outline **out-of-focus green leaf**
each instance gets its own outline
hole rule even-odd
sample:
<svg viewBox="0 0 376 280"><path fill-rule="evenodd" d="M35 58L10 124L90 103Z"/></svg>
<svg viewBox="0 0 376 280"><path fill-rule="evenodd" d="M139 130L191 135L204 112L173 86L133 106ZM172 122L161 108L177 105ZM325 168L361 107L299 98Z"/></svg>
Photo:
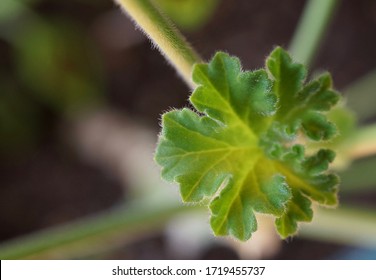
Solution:
<svg viewBox="0 0 376 280"><path fill-rule="evenodd" d="M208 21L213 13L219 1L220 0L204 0L206 1L198 0L155 0L159 7L180 27L187 30L194 30L200 27Z"/></svg>
<svg viewBox="0 0 376 280"><path fill-rule="evenodd" d="M38 106L28 98L28 96L17 91L15 87L10 84L15 81L13 81L2 78L0 81L0 155L11 155L20 154L25 151L34 146L39 135L41 115Z"/></svg>
<svg viewBox="0 0 376 280"><path fill-rule="evenodd" d="M0 24L1 22L1 21L5 21L10 19L20 14L24 9L24 7L21 1L15 0L1 0L0 3Z"/></svg>
<svg viewBox="0 0 376 280"><path fill-rule="evenodd" d="M28 86L36 97L48 106L59 112L69 113L79 111L100 102L102 97L102 84L97 57L93 49L93 47L78 26L63 22L49 24L39 22L24 27L16 39L17 51L18 71L23 80Z"/></svg>
<svg viewBox="0 0 376 280"><path fill-rule="evenodd" d="M26 7L39 1L41 0L1 0L0 3L0 24L2 20L3 21L6 21L18 16L24 12L25 12Z"/></svg>

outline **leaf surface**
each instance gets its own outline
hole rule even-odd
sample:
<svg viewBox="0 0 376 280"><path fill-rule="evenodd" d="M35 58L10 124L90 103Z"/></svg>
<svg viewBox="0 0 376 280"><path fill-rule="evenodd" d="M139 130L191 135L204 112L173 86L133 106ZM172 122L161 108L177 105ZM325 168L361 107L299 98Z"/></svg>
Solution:
<svg viewBox="0 0 376 280"><path fill-rule="evenodd" d="M335 135L335 126L327 120L325 114L339 100L339 95L331 89L330 75L326 74L304 86L306 71L302 65L293 63L287 53L282 48L276 48L266 61L266 69L251 71L243 71L238 59L222 52L218 52L209 63L196 65L193 72L193 79L198 85L189 100L197 112L188 109L174 110L163 115L161 132L155 159L162 168L162 177L169 181L178 183L183 201L208 204L211 212L211 225L215 235L231 235L241 240L248 240L257 228L255 212L276 216L276 227L282 238L296 233L298 221L308 221L312 220L311 200L327 205L335 205L338 180L336 176L327 172L329 163L334 160L334 152L323 149L308 157L303 146L293 143L300 134L313 141L326 140Z"/></svg>

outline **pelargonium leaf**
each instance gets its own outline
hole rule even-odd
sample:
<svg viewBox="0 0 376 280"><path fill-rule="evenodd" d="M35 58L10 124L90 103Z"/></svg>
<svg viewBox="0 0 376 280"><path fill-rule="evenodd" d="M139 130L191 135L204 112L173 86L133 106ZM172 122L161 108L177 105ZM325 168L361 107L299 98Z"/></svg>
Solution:
<svg viewBox="0 0 376 280"><path fill-rule="evenodd" d="M289 55L283 49L278 47L271 53L266 62L268 70L274 80L273 89L279 98L279 109L274 119L284 125L284 130L293 136L303 127L303 132L310 138L315 141L322 140L327 140L334 136L336 132L335 125L328 121L326 117L319 113L319 111L327 111L339 101L340 95L331 89L332 83L330 75L327 72L315 80L310 82L306 85L303 84L306 77L306 68L301 64L293 63Z"/></svg>
<svg viewBox="0 0 376 280"><path fill-rule="evenodd" d="M162 177L169 181L178 183L183 201L197 203L207 203L211 212L211 225L215 235L231 235L241 240L248 240L257 229L256 212L276 216L276 227L282 238L296 233L298 222L312 220L311 200L326 205L335 205L337 201L337 194L338 177L327 171L329 164L334 158L334 152L323 148L311 156L306 156L304 146L295 144L298 135L305 135L307 139L316 141L330 139L335 133L335 126L327 120L326 113L339 99L339 94L332 90L330 76L326 74L304 85L306 70L302 65L294 63L286 52L280 48L276 48L267 59L266 70L243 71L239 60L219 51L208 64L198 64L194 67L193 79L198 86L189 98L197 113L189 109L174 110L164 114L162 118L162 129L155 157L156 161L162 168Z"/></svg>

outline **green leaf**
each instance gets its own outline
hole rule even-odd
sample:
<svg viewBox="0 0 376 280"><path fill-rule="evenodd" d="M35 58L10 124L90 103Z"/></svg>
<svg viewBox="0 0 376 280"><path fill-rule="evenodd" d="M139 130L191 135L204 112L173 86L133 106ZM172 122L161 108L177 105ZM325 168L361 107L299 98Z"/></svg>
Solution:
<svg viewBox="0 0 376 280"><path fill-rule="evenodd" d="M155 158L157 162L162 168L162 177L169 181L178 183L183 201L208 204L211 212L211 225L215 235L231 235L241 240L248 240L257 228L255 212L276 216L276 227L282 238L296 233L298 221L310 221L312 217L311 200L326 205L336 205L338 177L327 172L329 164L335 158L332 150L322 149L310 156L306 156L304 146L295 144L298 135L308 141L329 139L335 132L335 126L327 120L325 114L339 99L339 95L331 89L330 75L326 74L306 85L304 83L306 72L302 65L293 63L287 53L280 48L276 48L267 60L267 70L243 71L238 59L219 51L209 63L196 65L193 72L193 80L199 85L189 99L197 112L188 109L174 110L163 115L161 132Z"/></svg>
<svg viewBox="0 0 376 280"><path fill-rule="evenodd" d="M172 0L155 0L156 4L160 7L162 11L166 13L179 27L189 31L193 31L199 28L205 24L211 17L219 3L219 0L178 0L180 1Z"/></svg>
<svg viewBox="0 0 376 280"><path fill-rule="evenodd" d="M311 207L311 202L308 198L304 196L299 192L294 192L293 198L288 203L287 210L281 217L277 218L275 223L278 231L281 236L285 238L289 236L294 234L297 230L298 226L297 221L304 221L308 222L311 221L313 214Z"/></svg>
<svg viewBox="0 0 376 280"><path fill-rule="evenodd" d="M73 114L101 104L103 98L102 89L103 88L100 77L100 68L90 43L85 37L78 26L68 21L55 20L48 23L39 21L28 24L23 27L21 32L17 33L15 37L16 50L15 54L17 70L19 76L24 84L28 86L30 94L33 94L36 99L58 113Z"/></svg>
<svg viewBox="0 0 376 280"><path fill-rule="evenodd" d="M316 150L319 148L323 148L332 149L338 154L332 167L338 170L342 170L348 167L352 160L351 154L352 150L353 140L354 135L357 135L356 126L357 121L355 115L349 108L344 106L344 104L338 105L328 112L327 117L330 121L334 123L338 132L329 142L324 143L318 142L314 142L308 143L307 148L308 154L312 150Z"/></svg>
<svg viewBox="0 0 376 280"><path fill-rule="evenodd" d="M336 134L336 127L322 114L318 111L327 111L339 101L340 95L331 89L332 83L330 75L326 73L304 86L303 85L306 75L306 70L302 64L293 63L288 54L281 48L276 48L268 58L266 63L269 71L274 81L273 87L279 98L279 109L276 115L276 120L281 123L281 129L295 137L299 129L303 128L305 135L314 140L328 140Z"/></svg>

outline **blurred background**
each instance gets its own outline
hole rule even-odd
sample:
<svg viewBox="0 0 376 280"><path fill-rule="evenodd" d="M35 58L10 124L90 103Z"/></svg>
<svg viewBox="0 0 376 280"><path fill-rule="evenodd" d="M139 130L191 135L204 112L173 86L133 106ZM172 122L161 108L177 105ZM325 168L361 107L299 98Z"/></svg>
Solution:
<svg viewBox="0 0 376 280"><path fill-rule="evenodd" d="M27 247L30 251L8 256L13 258L178 259L236 259L240 258L287 259L376 259L376 162L373 156L363 156L343 172L343 189L340 193L341 204L346 206L338 219L322 212L324 225L304 228L298 236L284 241L279 240L267 218L260 218L260 233L250 242L242 244L233 240L212 237L206 211L188 209L180 206L177 187L160 181L158 171L152 159L159 129L160 114L171 108L187 106L190 91L167 62L111 0L0 0L0 242L0 255L11 245L20 252ZM263 0L155 0L164 12L171 17L204 59L208 60L219 49L241 58L245 70L261 68L266 57L277 44L288 49L306 1L294 0L279 1ZM358 115L359 125L374 125L376 113L376 29L376 2L372 0L339 1L311 66L315 70L327 70L332 72L335 88L347 95L349 105ZM347 124L355 123L355 119L349 116Z"/></svg>

